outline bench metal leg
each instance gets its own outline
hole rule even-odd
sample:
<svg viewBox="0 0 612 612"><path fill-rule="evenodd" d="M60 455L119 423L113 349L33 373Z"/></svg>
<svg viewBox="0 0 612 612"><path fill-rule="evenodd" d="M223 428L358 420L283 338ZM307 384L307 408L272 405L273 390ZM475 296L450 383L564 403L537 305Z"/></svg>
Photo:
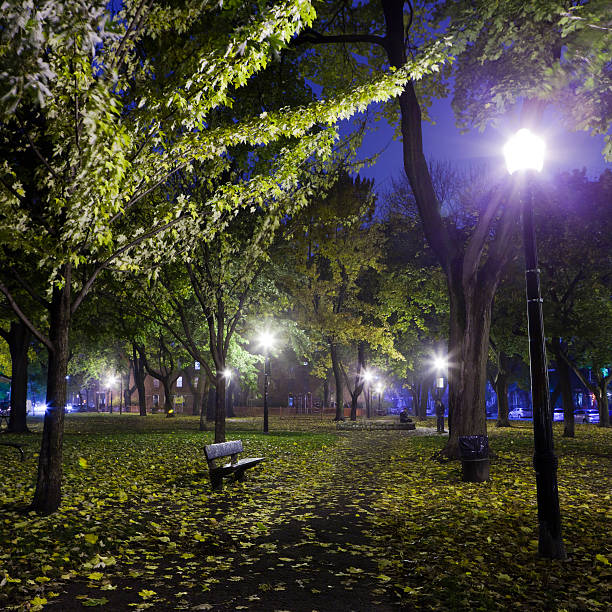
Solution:
<svg viewBox="0 0 612 612"><path fill-rule="evenodd" d="M220 476L212 476L210 477L211 483L211 488L214 490L222 490L223 488L223 477L219 475Z"/></svg>

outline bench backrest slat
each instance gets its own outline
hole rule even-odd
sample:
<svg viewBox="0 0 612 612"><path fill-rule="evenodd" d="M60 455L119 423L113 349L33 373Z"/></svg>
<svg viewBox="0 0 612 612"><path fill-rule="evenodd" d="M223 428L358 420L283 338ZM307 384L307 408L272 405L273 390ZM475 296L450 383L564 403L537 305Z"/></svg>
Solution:
<svg viewBox="0 0 612 612"><path fill-rule="evenodd" d="M243 452L243 447L242 440L234 440L215 444L205 445L205 453L208 461L219 458L237 454Z"/></svg>

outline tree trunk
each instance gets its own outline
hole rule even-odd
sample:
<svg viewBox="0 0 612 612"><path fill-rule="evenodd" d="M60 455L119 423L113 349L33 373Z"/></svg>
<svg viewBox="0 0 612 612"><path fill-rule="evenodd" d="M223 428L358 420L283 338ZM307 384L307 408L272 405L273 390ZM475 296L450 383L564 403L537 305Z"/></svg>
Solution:
<svg viewBox="0 0 612 612"><path fill-rule="evenodd" d="M215 420L216 400L216 390L214 385L211 385L208 391L206 399L206 421L211 422Z"/></svg>
<svg viewBox="0 0 612 612"><path fill-rule="evenodd" d="M486 435L486 365L488 356L492 301L485 291L476 291L466 296L462 290L453 290L449 281L450 305L450 333L448 354L452 356L453 366L449 368L449 438L443 454L456 459L459 455L458 437L469 435Z"/></svg>
<svg viewBox="0 0 612 612"><path fill-rule="evenodd" d="M166 416L173 414L172 396L171 392L170 383L170 377L164 376L162 380L161 380L164 391L165 398L164 399L164 408Z"/></svg>
<svg viewBox="0 0 612 612"><path fill-rule="evenodd" d="M210 382L207 376L204 381L204 385L200 400L200 408L199 431L206 431L206 421L209 391L210 389Z"/></svg>
<svg viewBox="0 0 612 612"><path fill-rule="evenodd" d="M610 378L601 376L599 373L597 378L599 393L596 394L599 412L599 420L598 427L610 427L609 406L607 395L607 388Z"/></svg>
<svg viewBox="0 0 612 612"><path fill-rule="evenodd" d="M70 291L71 287L70 268L66 268L65 273L64 285L61 289L54 287L49 320L49 338L53 349L49 350L46 401L48 407L45 413L42 439L39 457L36 488L30 509L42 514L51 514L57 510L61 502L62 451L64 416L64 409L66 397L66 378L69 350L69 335L71 319L71 304Z"/></svg>
<svg viewBox="0 0 612 612"><path fill-rule="evenodd" d="M27 412L28 353L32 334L23 322L11 322L8 334L3 334L8 344L11 358L12 371L11 382L11 396L10 403L11 407L8 426L8 431L12 433L28 433L26 418Z"/></svg>
<svg viewBox="0 0 612 612"><path fill-rule="evenodd" d="M323 395L322 410L328 409L329 405L329 380L326 375L326 377L323 383Z"/></svg>
<svg viewBox="0 0 612 612"><path fill-rule="evenodd" d="M226 409L225 404L225 390L226 382L221 370L219 370L216 375L215 384L216 395L215 404L215 432L214 443L226 442L225 433L225 413Z"/></svg>
<svg viewBox="0 0 612 612"><path fill-rule="evenodd" d="M552 348L556 363L563 408L564 428L563 437L575 437L575 430L574 407L571 385L571 370L567 362L561 355L562 347L560 338L556 337L552 339Z"/></svg>
<svg viewBox="0 0 612 612"><path fill-rule="evenodd" d="M343 378L336 345L333 341L329 343L330 350L330 354L334 376L336 389L336 413L333 421L344 421L343 382Z"/></svg>
<svg viewBox="0 0 612 612"><path fill-rule="evenodd" d="M498 415L496 425L498 427L510 427L509 414L508 392L509 384L509 378L508 373L504 370L500 370L497 375L494 388L496 393L497 401Z"/></svg>
<svg viewBox="0 0 612 612"><path fill-rule="evenodd" d="M427 408L429 393L429 386L424 379L418 384L417 391L418 395L417 416L422 421L426 420L427 414Z"/></svg>
<svg viewBox="0 0 612 612"><path fill-rule="evenodd" d="M352 421L356 421L357 415L357 409L358 397L356 393L352 393L354 394L351 394L351 401L350 420Z"/></svg>
<svg viewBox="0 0 612 612"><path fill-rule="evenodd" d="M136 345L133 345L133 361L134 381L138 392L139 412L140 416L147 416L146 408L145 373L145 367L143 361L138 354Z"/></svg>

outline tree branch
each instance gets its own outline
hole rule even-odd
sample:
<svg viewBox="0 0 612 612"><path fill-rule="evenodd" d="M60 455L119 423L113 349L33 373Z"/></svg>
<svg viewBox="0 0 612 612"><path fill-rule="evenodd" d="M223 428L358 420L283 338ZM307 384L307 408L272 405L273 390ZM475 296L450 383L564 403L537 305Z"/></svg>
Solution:
<svg viewBox="0 0 612 612"><path fill-rule="evenodd" d="M96 268L90 277L85 283L74 302L71 309L72 315L76 311L80 304L91 288L97 277L109 264L119 256L147 239L152 237L165 230L182 220L187 215L183 214L169 222L150 231L140 236L136 239L119 249L110 256Z"/></svg>
<svg viewBox="0 0 612 612"><path fill-rule="evenodd" d="M54 351L54 347L49 338L40 332L23 312L6 286L0 281L0 290L5 296L12 309L19 318L28 328L34 336L52 352Z"/></svg>

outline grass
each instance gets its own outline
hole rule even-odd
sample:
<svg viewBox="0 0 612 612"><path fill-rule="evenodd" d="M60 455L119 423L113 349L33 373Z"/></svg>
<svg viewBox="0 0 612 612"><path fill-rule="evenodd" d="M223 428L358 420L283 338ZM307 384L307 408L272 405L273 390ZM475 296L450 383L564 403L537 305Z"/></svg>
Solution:
<svg viewBox="0 0 612 612"><path fill-rule="evenodd" d="M212 440L212 432L199 432L196 417L180 417L80 414L66 418L63 500L61 511L47 518L18 512L32 496L40 434L5 437L28 446L28 459L22 464L13 449L0 447L4 478L0 498L0 609L78 609L82 606L103 609L190 609L197 603L203 609L237 609L237 600L224 607L229 587L248 609L271 609L268 598L287 596L283 609L310 610L321 604L322 588L307 582L334 552L333 567L348 568L319 577L348 592L365 588L374 608L397 604L407 609L483 610L515 608L525 610L608 610L612 555L610 486L612 431L589 425L577 426L576 439L562 439L560 426L555 425L563 529L569 560L555 563L537 558L537 524L531 423L519 423L508 429L490 428L490 444L496 453L488 484L461 483L459 462L441 463L431 458L443 444L443 436L411 436L403 432L336 432L333 422L314 417L271 419L271 435L260 434L261 419L228 420L228 439L243 438L247 455L264 455L268 460L242 483L228 486L221 494L211 494L201 447ZM351 547L321 529L332 516L361 536ZM254 562L287 574L285 584L274 583L248 570ZM299 527L303 556L282 548L284 539ZM418 425L432 427L431 420ZM228 584L228 576L240 579ZM296 559L293 564L278 559Z"/></svg>

